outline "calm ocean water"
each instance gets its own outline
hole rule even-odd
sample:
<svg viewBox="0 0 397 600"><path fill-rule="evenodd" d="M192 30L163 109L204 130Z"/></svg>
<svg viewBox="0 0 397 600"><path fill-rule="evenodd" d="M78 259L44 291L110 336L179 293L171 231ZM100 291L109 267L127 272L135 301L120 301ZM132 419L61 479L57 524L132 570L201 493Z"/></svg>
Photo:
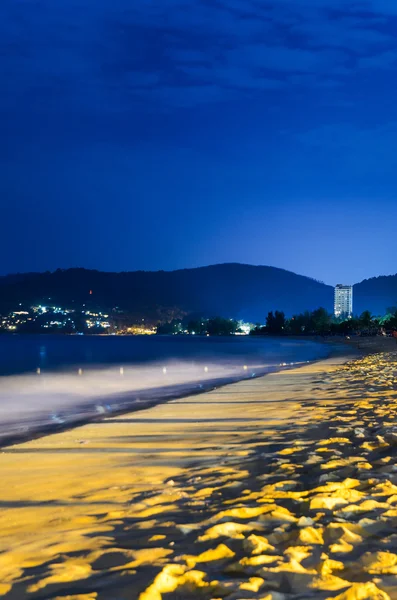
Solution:
<svg viewBox="0 0 397 600"><path fill-rule="evenodd" d="M136 365L173 359L187 361L193 363L205 360L226 361L237 365L252 362L269 366L285 362L310 361L325 356L329 350L324 345L308 341L286 340L279 338L225 337L165 336L82 336L31 335L27 336L11 335L2 335L0 339L0 375L7 375L30 372L35 372L38 367L44 371L65 370L103 365Z"/></svg>
<svg viewBox="0 0 397 600"><path fill-rule="evenodd" d="M226 383L257 376L279 369L325 357L329 354L329 346L310 341L275 338L224 337L157 337L135 336L127 337L105 336L34 336L2 335L0 339L0 444L15 438L26 438L35 434L127 410L141 409L165 400L207 390Z"/></svg>

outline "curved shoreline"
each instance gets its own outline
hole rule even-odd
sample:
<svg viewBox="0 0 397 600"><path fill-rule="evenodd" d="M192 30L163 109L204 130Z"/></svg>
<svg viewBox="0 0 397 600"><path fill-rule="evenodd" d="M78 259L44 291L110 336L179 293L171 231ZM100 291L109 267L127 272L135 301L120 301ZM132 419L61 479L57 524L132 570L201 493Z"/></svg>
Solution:
<svg viewBox="0 0 397 600"><path fill-rule="evenodd" d="M17 423L8 422L5 426L6 432L0 424L0 449L79 427L92 422L97 422L110 417L149 409L154 406L190 396L206 393L239 382L263 377L269 374L303 367L303 366L321 361L334 356L346 356L346 360L358 354L352 350L347 351L347 347L339 340L325 341L312 338L307 340L312 343L327 345L329 349L327 356L300 363L273 365L247 374L243 372L233 375L202 381L192 381L187 384L180 384L130 391L94 398L89 402L72 407L68 412L65 410L56 414L57 420L34 424L22 421ZM10 426L22 431L9 433Z"/></svg>

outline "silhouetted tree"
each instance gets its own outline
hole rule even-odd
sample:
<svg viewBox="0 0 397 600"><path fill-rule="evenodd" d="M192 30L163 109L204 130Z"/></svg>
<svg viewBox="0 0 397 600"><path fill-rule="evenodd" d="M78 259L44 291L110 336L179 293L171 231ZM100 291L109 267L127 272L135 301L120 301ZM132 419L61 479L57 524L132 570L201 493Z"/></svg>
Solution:
<svg viewBox="0 0 397 600"><path fill-rule="evenodd" d="M162 323L157 326L157 334L160 335L172 335L180 332L181 330L181 321L179 320L172 320L171 322L167 323Z"/></svg>
<svg viewBox="0 0 397 600"><path fill-rule="evenodd" d="M266 326L262 326L259 324L257 324L255 328L254 328L250 331L250 335L254 336L261 335L267 335L268 333Z"/></svg>
<svg viewBox="0 0 397 600"><path fill-rule="evenodd" d="M310 325L311 319L311 313L307 311L301 314L295 315L287 322L286 328L288 333L293 335L297 335L306 334Z"/></svg>
<svg viewBox="0 0 397 600"><path fill-rule="evenodd" d="M313 333L324 335L330 332L330 326L332 318L331 316L324 308L320 307L312 312L311 317L311 321L312 329Z"/></svg>
<svg viewBox="0 0 397 600"><path fill-rule="evenodd" d="M187 327L187 331L190 333L194 333L197 335L205 335L207 332L208 321L205 319L193 319L188 322Z"/></svg>
<svg viewBox="0 0 397 600"><path fill-rule="evenodd" d="M284 313L279 311L274 312L269 312L266 321L266 329L269 334L279 334L283 332L285 327L286 322Z"/></svg>
<svg viewBox="0 0 397 600"><path fill-rule="evenodd" d="M372 315L371 315L370 311L367 310L363 312L359 318L359 322L360 326L368 329L371 328L373 321Z"/></svg>
<svg viewBox="0 0 397 600"><path fill-rule="evenodd" d="M237 331L238 325L237 321L228 319L225 319L221 317L215 317L208 320L207 326L207 330L210 335L232 335Z"/></svg>

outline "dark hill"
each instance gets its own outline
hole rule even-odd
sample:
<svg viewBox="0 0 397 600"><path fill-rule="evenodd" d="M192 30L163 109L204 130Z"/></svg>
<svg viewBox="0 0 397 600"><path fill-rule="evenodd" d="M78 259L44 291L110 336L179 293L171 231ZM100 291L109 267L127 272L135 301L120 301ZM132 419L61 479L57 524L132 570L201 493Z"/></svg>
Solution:
<svg viewBox="0 0 397 600"><path fill-rule="evenodd" d="M236 264L223 264L206 267L174 271L110 273L81 269L58 270L54 272L13 277L7 282L6 276L0 284L0 308L14 308L17 303L30 304L50 302L64 306L91 302L108 309L115 307L129 311L137 316L154 319L162 315L185 313L198 313L204 316L219 315L255 321L264 322L267 312L271 310L282 310L288 315L322 306L332 311L333 288L307 277L273 267Z"/></svg>
<svg viewBox="0 0 397 600"><path fill-rule="evenodd" d="M2 276L0 276L0 286L12 283L14 283L26 280L28 278L33 277L38 274L32 273L16 273L18 274L13 274Z"/></svg>
<svg viewBox="0 0 397 600"><path fill-rule="evenodd" d="M383 276L367 279L354 286L354 312L360 314L365 310L369 310L376 315L381 315L385 314L388 308L392 306L397 306L397 274L390 276Z"/></svg>

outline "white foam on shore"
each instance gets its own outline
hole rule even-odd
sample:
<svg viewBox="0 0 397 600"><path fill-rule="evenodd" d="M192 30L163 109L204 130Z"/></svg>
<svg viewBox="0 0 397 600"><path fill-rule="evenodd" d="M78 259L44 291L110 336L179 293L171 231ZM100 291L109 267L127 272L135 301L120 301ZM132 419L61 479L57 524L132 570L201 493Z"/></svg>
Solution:
<svg viewBox="0 0 397 600"><path fill-rule="evenodd" d="M229 362L213 362L208 359L202 363L175 361L137 365L106 366L87 369L76 367L73 371L61 372L47 372L40 370L33 374L10 376L0 378L0 438L37 429L44 425L68 423L93 416L117 411L138 406L140 402L156 402L176 394L196 392L207 389L218 382L222 383L244 379L266 372L275 366L257 365L239 365Z"/></svg>

